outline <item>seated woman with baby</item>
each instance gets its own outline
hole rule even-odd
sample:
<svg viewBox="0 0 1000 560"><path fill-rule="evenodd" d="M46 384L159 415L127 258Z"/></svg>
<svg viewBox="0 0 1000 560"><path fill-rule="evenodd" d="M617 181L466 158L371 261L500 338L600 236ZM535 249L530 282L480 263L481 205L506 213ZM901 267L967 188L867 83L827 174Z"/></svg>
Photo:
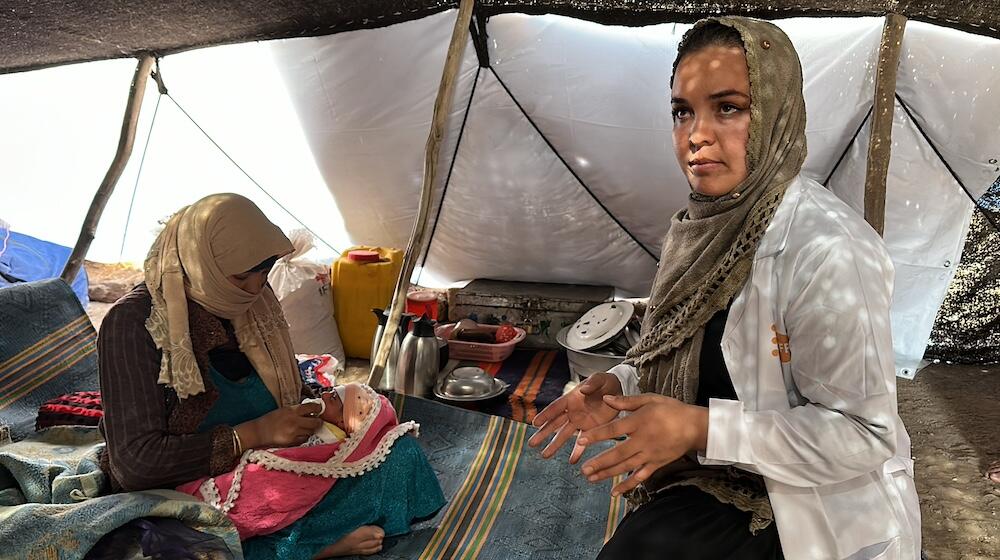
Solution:
<svg viewBox="0 0 1000 560"><path fill-rule="evenodd" d="M382 549L383 538L408 532L412 522L433 516L445 503L437 478L410 432L413 423L398 424L390 403L367 387L352 384L317 397L302 383L281 308L266 281L273 262L292 251L292 244L249 199L233 194L211 195L174 214L151 248L145 264L145 281L114 305L103 322L98 341L104 414L102 429L108 444L101 462L117 492L172 487L197 496L226 512L239 530L246 558L316 558L375 553Z"/></svg>

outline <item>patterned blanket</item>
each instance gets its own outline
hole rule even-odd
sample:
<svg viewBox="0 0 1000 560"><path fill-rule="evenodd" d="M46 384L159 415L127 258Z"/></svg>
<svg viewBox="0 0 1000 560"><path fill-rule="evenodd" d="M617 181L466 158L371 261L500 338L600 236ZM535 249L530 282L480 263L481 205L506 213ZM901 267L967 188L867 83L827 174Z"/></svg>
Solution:
<svg viewBox="0 0 1000 560"><path fill-rule="evenodd" d="M16 440L33 433L39 405L57 396L78 391L93 391L98 389L96 349L96 332L70 287L59 279L13 285L0 290L0 425L8 426L11 437Z"/></svg>
<svg viewBox="0 0 1000 560"><path fill-rule="evenodd" d="M28 560L80 560L102 536L134 519L142 517L166 517L178 519L194 529L222 538L235 558L243 558L236 531L223 513L187 495L175 491L159 490L98 496L106 484L105 476L98 466L98 455L104 444L97 429L86 427L54 427L43 431L22 441L0 446L0 557Z"/></svg>
<svg viewBox="0 0 1000 560"><path fill-rule="evenodd" d="M614 530L624 513L624 501L610 498L611 483L590 485L579 472L579 467L568 464L568 448L550 460L543 460L537 451L527 447L526 441L535 431L530 425L504 418L467 411L423 399L390 395L401 420L413 420L421 425L420 443L437 474L449 505L433 518L418 525L410 535L387 541L384 551L373 558L400 560L405 559L431 560L469 558L489 560L593 559Z"/></svg>

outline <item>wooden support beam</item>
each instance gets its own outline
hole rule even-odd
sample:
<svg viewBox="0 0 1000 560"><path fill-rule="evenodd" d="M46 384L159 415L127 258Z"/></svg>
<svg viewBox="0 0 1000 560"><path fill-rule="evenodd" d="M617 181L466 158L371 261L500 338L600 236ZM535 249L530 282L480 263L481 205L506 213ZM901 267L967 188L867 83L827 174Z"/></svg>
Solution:
<svg viewBox="0 0 1000 560"><path fill-rule="evenodd" d="M98 190L93 199L85 219L78 239L61 275L62 279L70 285L82 265L91 244L95 237L98 224L105 207L127 163L132 151L141 107L149 74L154 62L154 57L145 53L139 58L131 84L117 150L113 160Z"/></svg>
<svg viewBox="0 0 1000 560"><path fill-rule="evenodd" d="M886 182L891 152L891 140L895 103L897 73L902 41L907 20L904 16L897 14L887 14L884 25L877 64L874 105L867 161L864 202L865 218L868 222L881 236L884 232L886 188Z"/></svg>
<svg viewBox="0 0 1000 560"><path fill-rule="evenodd" d="M475 0L461 0L446 58L442 77L433 110L431 128L426 144L420 204L405 254L401 272L397 282L389 317L376 354L372 359L368 382L369 386L377 386L384 371L392 341L396 334L404 307L411 276L425 243L433 191L438 175L438 162L442 140L447 130L447 124L459 72L468 38L471 18Z"/></svg>

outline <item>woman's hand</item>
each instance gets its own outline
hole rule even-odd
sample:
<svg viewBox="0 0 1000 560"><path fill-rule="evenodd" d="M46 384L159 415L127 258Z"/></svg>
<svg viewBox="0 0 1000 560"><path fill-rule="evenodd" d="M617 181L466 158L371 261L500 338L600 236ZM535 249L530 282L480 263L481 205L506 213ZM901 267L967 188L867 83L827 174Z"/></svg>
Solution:
<svg viewBox="0 0 1000 560"><path fill-rule="evenodd" d="M251 448L286 447L299 445L305 442L316 430L321 425L322 421L318 416L322 407L315 403L306 403L297 405L282 407L251 421L243 423L236 427L237 432L244 451Z"/></svg>
<svg viewBox="0 0 1000 560"><path fill-rule="evenodd" d="M608 396L604 398L605 403L616 411L632 411L631 415L585 431L578 439L577 446L587 446L602 441L627 436L626 440L586 462L582 470L590 482L596 482L632 471L632 475L611 490L613 496L629 491L650 477L657 469L674 461L691 450L704 450L707 446L708 424L708 408L690 405L675 399L655 394L644 394L632 397Z"/></svg>
<svg viewBox="0 0 1000 560"><path fill-rule="evenodd" d="M551 436L555 435L542 452L543 458L550 458L573 436L579 431L591 429L611 421L618 415L618 411L604 402L604 396L622 395L622 387L617 377L608 373L594 373L569 393L557 399L534 418L533 425L541 428L528 442L531 447L538 447ZM569 463L576 464L585 448L576 444L571 454Z"/></svg>

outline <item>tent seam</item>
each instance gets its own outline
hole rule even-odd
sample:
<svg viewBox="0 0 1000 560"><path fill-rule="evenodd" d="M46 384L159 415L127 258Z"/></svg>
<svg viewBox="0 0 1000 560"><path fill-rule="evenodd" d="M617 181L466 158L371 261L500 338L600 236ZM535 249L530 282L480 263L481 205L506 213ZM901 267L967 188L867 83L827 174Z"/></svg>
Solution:
<svg viewBox="0 0 1000 560"><path fill-rule="evenodd" d="M491 65L490 70L504 89L510 98L553 153L579 184L611 219L617 224L619 228L627 234L629 238L658 263L660 259L642 243L607 207L582 179L563 157L530 116Z"/></svg>
<svg viewBox="0 0 1000 560"><path fill-rule="evenodd" d="M478 66L459 132L455 147L449 167L448 173L445 180L441 197L434 220L431 231L421 263L421 270L418 275L416 283L419 284L421 278L427 262L437 227L439 223L448 189L457 158L468 119L470 113L482 67Z"/></svg>
<svg viewBox="0 0 1000 560"><path fill-rule="evenodd" d="M869 108L868 112L865 117L861 122L853 136L846 146L835 164L822 184L826 188L831 180L860 134L866 124L869 120L873 112L874 104L872 104Z"/></svg>
<svg viewBox="0 0 1000 560"><path fill-rule="evenodd" d="M987 220L993 227L995 231L1000 232L1000 227L993 216L983 210L978 201L971 193L945 158L936 145L922 128L907 104L897 92L895 97L925 141L948 171L955 181L970 200L975 208L979 210Z"/></svg>

